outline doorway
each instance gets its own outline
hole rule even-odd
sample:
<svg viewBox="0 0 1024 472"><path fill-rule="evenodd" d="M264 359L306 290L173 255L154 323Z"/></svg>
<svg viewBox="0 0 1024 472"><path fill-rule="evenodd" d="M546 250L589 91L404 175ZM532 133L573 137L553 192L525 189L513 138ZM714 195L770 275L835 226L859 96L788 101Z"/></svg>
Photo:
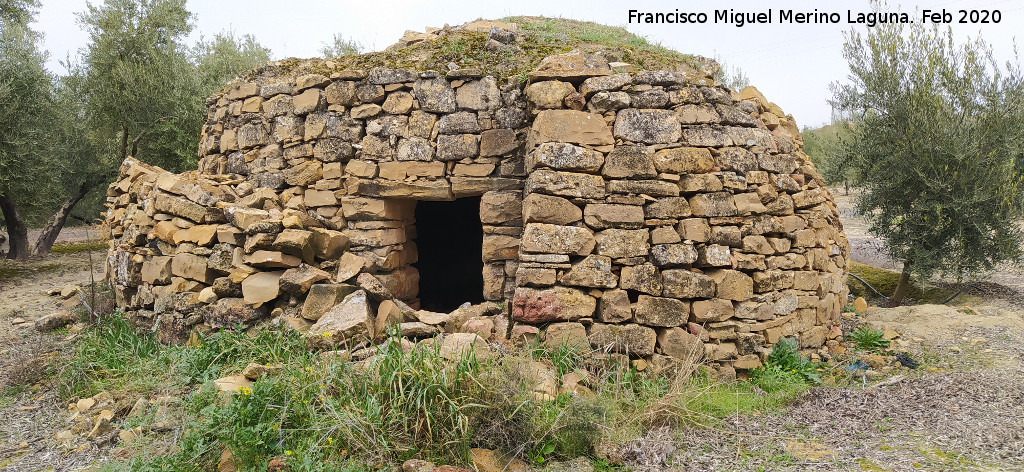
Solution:
<svg viewBox="0 0 1024 472"><path fill-rule="evenodd" d="M415 209L416 243L419 261L413 264L419 271L419 296L421 309L437 312L450 312L466 302L474 304L483 302L483 271L482 252L483 230L479 214L481 197L467 197L449 201L418 201Z"/></svg>

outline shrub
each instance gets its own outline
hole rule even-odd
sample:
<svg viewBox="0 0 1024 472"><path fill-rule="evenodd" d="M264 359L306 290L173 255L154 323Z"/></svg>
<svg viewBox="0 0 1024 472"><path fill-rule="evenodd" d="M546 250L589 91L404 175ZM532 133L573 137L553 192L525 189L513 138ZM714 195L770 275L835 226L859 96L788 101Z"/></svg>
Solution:
<svg viewBox="0 0 1024 472"><path fill-rule="evenodd" d="M849 336L850 340L853 342L857 349L870 352L881 351L888 348L890 344L889 340L884 339L884 332L881 330L875 330L867 326L861 326L854 330Z"/></svg>
<svg viewBox="0 0 1024 472"><path fill-rule="evenodd" d="M778 391L795 382L802 383L821 383L817 367L798 352L795 340L782 339L773 346L772 351L766 359L764 366L751 370L751 381L769 393Z"/></svg>

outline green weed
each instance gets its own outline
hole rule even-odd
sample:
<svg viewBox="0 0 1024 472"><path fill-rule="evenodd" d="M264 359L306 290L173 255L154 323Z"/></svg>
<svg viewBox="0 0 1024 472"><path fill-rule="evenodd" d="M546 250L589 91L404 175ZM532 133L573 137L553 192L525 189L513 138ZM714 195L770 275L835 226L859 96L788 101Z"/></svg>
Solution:
<svg viewBox="0 0 1024 472"><path fill-rule="evenodd" d="M879 352L889 348L890 344L889 340L884 339L884 332L881 330L876 330L866 326L860 326L847 336L854 344L858 350L873 352Z"/></svg>
<svg viewBox="0 0 1024 472"><path fill-rule="evenodd" d="M787 389L795 383L820 383L820 378L817 367L798 352L795 340L781 339L773 347L772 351L767 357L763 366L751 370L750 378L753 383L769 393Z"/></svg>

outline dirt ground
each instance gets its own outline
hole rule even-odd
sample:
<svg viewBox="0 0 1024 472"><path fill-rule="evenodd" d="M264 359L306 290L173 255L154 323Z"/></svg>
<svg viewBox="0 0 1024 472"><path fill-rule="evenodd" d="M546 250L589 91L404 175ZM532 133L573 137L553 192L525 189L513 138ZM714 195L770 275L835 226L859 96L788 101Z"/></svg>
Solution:
<svg viewBox="0 0 1024 472"><path fill-rule="evenodd" d="M655 429L633 443L628 464L635 470L837 471L860 470L905 471L1024 471L1024 304L1024 278L1019 268L1008 268L992 276L984 300L969 306L949 307L932 305L871 310L856 321L896 332L895 346L930 367L873 380L852 372L845 381L812 389L780 412L767 415L735 415L711 427L672 432ZM59 308L63 300L45 293L69 284L88 284L90 263L86 253L53 256L16 265L0 264L0 384L4 389L0 401L0 471L90 470L111 454L112 448L87 447L72 451L59 447L53 435L67 426L67 408L43 374L59 368L62 350L67 356L76 328L43 336L31 326L35 320ZM899 269L880 252L881 244L867 233L867 224L852 214L852 197L845 196L835 191L854 260L882 268ZM102 278L104 252L93 252L92 271L96 279ZM28 387L9 387L35 374ZM67 240L85 239L84 233L67 235Z"/></svg>
<svg viewBox="0 0 1024 472"><path fill-rule="evenodd" d="M90 283L90 263L95 280L102 280L105 251L96 251L91 254L85 253L57 255L16 264L0 260L0 375L0 419L0 471L80 470L107 453L97 448L74 452L61 449L53 439L55 434L66 427L67 408L46 376L60 368L60 360L75 336L73 329L44 334L34 329L34 321L63 307L64 299L46 294L69 285L86 285ZM85 232L73 231L66 241L86 240Z"/></svg>

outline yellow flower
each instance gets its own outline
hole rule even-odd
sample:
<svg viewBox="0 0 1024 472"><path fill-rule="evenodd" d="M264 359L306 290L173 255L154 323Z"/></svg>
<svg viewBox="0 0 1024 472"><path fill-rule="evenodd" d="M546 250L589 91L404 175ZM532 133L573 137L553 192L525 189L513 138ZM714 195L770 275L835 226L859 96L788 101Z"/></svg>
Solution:
<svg viewBox="0 0 1024 472"><path fill-rule="evenodd" d="M238 391L247 396L252 394L252 389L248 387L238 387Z"/></svg>
<svg viewBox="0 0 1024 472"><path fill-rule="evenodd" d="M333 443L333 439L332 437L328 437L328 443L331 444Z"/></svg>
<svg viewBox="0 0 1024 472"><path fill-rule="evenodd" d="M285 454L289 456L293 454L294 453L290 450L287 450L286 449Z"/></svg>
<svg viewBox="0 0 1024 472"><path fill-rule="evenodd" d="M331 336L329 332L324 332L322 336L325 338L329 338Z"/></svg>

